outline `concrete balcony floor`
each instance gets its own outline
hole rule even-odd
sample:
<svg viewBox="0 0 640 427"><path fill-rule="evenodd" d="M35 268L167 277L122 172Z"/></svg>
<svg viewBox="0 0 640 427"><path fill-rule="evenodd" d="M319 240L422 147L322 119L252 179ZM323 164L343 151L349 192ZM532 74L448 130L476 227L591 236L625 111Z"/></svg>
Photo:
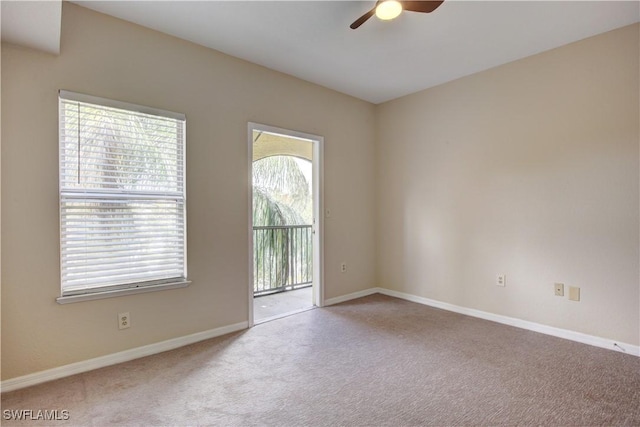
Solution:
<svg viewBox="0 0 640 427"><path fill-rule="evenodd" d="M312 287L305 288L268 295L254 298L254 322L259 323L303 311L308 310L313 308L312 291Z"/></svg>

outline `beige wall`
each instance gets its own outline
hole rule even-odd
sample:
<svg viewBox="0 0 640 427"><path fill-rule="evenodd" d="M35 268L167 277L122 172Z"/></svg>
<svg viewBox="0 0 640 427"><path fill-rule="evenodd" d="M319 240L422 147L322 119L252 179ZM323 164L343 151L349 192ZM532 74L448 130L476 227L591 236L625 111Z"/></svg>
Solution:
<svg viewBox="0 0 640 427"><path fill-rule="evenodd" d="M640 341L639 246L639 25L633 25L477 74L381 105L377 109L377 242L378 285L445 302L638 345ZM580 303L553 295L554 281L582 288ZM506 288L495 285L498 273L507 274Z"/></svg>
<svg viewBox="0 0 640 427"><path fill-rule="evenodd" d="M325 221L326 298L332 298L378 285L428 298L639 345L640 323L639 256L639 28L637 24L380 105L375 106L213 51L65 3L60 57L2 44L2 380L62 365L247 320L248 252L248 172L247 121L322 135L325 139L325 205L333 214ZM60 88L185 113L187 117L188 244L190 288L64 305L54 303L59 291L57 168L57 92ZM581 303L553 296L553 283L559 281L582 288ZM117 331L116 313L130 311L133 328ZM496 274L507 274L507 287L495 286ZM342 260L350 264L347 274L337 272Z"/></svg>
<svg viewBox="0 0 640 427"><path fill-rule="evenodd" d="M63 9L61 52L58 56L2 44L2 379L6 379L94 357L247 320L248 266L248 170L247 121L256 122L323 136L325 141L325 206L333 211L325 223L326 299L368 288L374 283L374 148L374 106L354 98L116 19L65 2ZM65 89L183 113L187 116L188 267L192 285L187 288L64 305L54 302L59 293L57 89ZM132 328L118 332L116 314L125 311L131 312ZM349 263L349 273L338 273L341 260Z"/></svg>

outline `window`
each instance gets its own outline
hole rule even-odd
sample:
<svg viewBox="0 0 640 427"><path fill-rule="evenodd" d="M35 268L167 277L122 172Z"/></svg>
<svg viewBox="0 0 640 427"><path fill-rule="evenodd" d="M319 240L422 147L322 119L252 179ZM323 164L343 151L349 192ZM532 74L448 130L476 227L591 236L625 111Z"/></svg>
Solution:
<svg viewBox="0 0 640 427"><path fill-rule="evenodd" d="M185 158L185 119L183 115L60 90L59 98L60 192L61 284L62 302L73 302L73 296L102 296L151 290L159 288L186 286Z"/></svg>

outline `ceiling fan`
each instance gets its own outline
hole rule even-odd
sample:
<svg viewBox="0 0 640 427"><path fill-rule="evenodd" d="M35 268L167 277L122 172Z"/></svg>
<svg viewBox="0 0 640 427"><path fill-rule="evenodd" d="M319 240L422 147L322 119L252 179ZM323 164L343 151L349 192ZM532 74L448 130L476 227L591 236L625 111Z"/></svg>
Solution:
<svg viewBox="0 0 640 427"><path fill-rule="evenodd" d="M373 8L359 18L350 25L350 29L355 29L360 26L375 14L379 18L383 20L387 20L395 18L404 10L425 13L430 13L440 6L445 1L409 1L387 0L378 0Z"/></svg>

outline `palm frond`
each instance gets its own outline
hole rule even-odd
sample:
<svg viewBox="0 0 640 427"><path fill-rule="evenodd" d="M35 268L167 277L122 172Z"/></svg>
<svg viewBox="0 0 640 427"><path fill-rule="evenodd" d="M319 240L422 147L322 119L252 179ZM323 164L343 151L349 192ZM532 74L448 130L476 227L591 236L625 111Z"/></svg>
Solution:
<svg viewBox="0 0 640 427"><path fill-rule="evenodd" d="M254 162L253 167L253 187L266 194L279 205L283 209L289 209L297 213L296 217L300 217L304 218L302 223L298 220L291 224L307 224L311 223L310 207L311 203L310 185L297 160L291 156L272 156Z"/></svg>

